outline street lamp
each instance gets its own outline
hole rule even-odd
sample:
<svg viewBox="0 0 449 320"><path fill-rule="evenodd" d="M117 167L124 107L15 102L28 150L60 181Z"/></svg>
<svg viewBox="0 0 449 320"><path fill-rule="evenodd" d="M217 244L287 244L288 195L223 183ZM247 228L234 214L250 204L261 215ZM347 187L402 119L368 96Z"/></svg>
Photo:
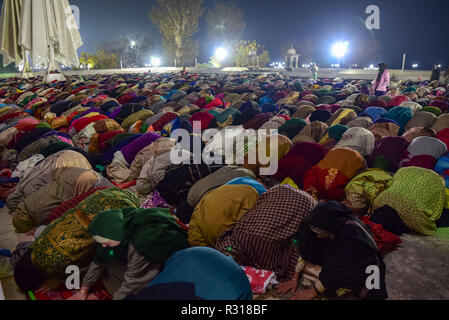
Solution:
<svg viewBox="0 0 449 320"><path fill-rule="evenodd" d="M151 60L151 65L154 67L159 67L161 64L161 59L157 57L152 57Z"/></svg>
<svg viewBox="0 0 449 320"><path fill-rule="evenodd" d="M349 42L347 41L343 42L336 42L332 48L332 54L339 59L339 64L341 67L341 60L346 54L348 50Z"/></svg>
<svg viewBox="0 0 449 320"><path fill-rule="evenodd" d="M225 48L221 47L220 47L216 49L215 53L215 57L218 61L222 62L223 61L227 58L228 54L228 52Z"/></svg>
<svg viewBox="0 0 449 320"><path fill-rule="evenodd" d="M419 65L417 64L413 64L412 67L413 68L415 69L419 67Z"/></svg>
<svg viewBox="0 0 449 320"><path fill-rule="evenodd" d="M130 45L132 49L133 48L136 46L136 42L135 41L131 41Z"/></svg>

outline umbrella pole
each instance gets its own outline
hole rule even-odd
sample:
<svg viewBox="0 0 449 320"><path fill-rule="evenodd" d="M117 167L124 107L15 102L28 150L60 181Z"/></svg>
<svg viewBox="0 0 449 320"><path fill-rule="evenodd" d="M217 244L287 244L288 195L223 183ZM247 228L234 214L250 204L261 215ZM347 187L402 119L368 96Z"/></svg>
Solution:
<svg viewBox="0 0 449 320"><path fill-rule="evenodd" d="M26 79L34 77L34 74L32 69L31 68L28 57L28 51L23 49L22 51L23 57L24 65L22 73L22 78Z"/></svg>
<svg viewBox="0 0 449 320"><path fill-rule="evenodd" d="M54 59L54 40L50 39L48 47L49 47L49 61L45 76L44 75L44 80L46 83L50 83L56 80L57 81L65 81L66 79L59 67L57 63Z"/></svg>
<svg viewBox="0 0 449 320"><path fill-rule="evenodd" d="M57 63L54 59L54 50L57 40L52 38L48 38L49 59L47 69L44 78L44 82L49 83L56 81L65 81L66 79L62 73ZM48 9L46 7L48 3L44 2L44 9L45 27L47 32L47 36L49 37L49 18L46 14Z"/></svg>

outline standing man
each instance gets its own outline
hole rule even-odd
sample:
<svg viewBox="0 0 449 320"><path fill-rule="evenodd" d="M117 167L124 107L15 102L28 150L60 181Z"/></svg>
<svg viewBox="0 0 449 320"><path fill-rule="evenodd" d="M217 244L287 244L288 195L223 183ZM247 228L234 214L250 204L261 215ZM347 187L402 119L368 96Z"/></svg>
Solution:
<svg viewBox="0 0 449 320"><path fill-rule="evenodd" d="M440 77L441 71L438 65L434 65L434 67L432 71L431 79L430 80L431 82L436 80L439 81L440 79Z"/></svg>

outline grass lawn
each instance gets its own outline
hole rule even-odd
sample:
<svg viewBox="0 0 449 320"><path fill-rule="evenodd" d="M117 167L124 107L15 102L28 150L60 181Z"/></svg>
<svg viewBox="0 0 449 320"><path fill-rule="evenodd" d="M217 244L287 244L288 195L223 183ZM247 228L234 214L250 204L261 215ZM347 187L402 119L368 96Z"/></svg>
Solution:
<svg viewBox="0 0 449 320"><path fill-rule="evenodd" d="M0 73L0 78L6 78L15 77L16 75L16 73Z"/></svg>

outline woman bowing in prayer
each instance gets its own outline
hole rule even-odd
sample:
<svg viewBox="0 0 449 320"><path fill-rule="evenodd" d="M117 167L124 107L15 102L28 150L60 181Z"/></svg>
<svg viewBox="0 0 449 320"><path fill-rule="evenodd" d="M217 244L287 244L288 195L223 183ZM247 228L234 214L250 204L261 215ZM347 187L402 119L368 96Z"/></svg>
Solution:
<svg viewBox="0 0 449 320"><path fill-rule="evenodd" d="M367 300L383 300L387 298L385 279L386 268L379 250L372 235L358 218L345 206L340 203L332 201L319 203L311 212L307 221L300 229L296 237L296 242L301 255L298 262L294 279L281 284L279 288L280 293L295 291L298 284L299 275L308 271L315 270L315 277L309 277L314 284L308 289L301 289L293 295L292 300L310 300L318 298L329 298L342 299L349 297Z"/></svg>
<svg viewBox="0 0 449 320"><path fill-rule="evenodd" d="M90 234L98 244L93 262L84 278L81 290L69 300L86 300L89 293L89 289L101 279L107 291L113 295L113 300L122 300L131 295L137 293L159 274L162 264L176 252L188 248L187 232L177 224L175 219L168 210L159 208L149 209L126 208L122 210L110 210L101 212L92 222L88 230Z"/></svg>

